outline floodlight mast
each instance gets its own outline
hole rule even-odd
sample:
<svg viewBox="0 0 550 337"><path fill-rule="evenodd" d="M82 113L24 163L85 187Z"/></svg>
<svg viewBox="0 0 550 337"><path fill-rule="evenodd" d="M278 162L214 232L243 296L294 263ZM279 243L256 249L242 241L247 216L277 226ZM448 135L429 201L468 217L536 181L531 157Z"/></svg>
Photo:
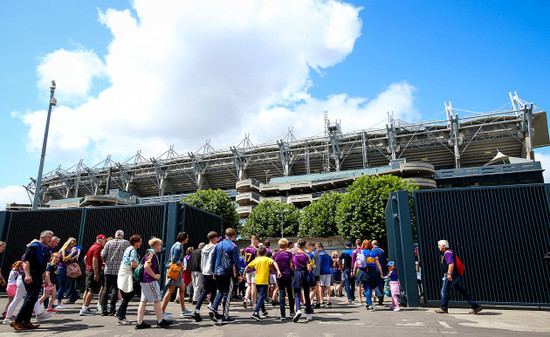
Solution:
<svg viewBox="0 0 550 337"><path fill-rule="evenodd" d="M48 112L47 116L45 129L42 149L40 162L35 191L34 195L34 199L32 207L32 210L36 210L40 201L40 193L45 156L48 136L50 119L51 115L52 107L57 105L57 101L54 97L54 93L56 88L56 84L54 80L52 80L50 90L50 96Z"/></svg>

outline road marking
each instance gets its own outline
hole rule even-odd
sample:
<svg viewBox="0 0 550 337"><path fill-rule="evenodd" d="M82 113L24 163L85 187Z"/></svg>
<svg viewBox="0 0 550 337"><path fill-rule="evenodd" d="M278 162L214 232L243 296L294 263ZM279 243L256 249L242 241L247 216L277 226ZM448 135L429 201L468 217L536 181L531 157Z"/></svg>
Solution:
<svg viewBox="0 0 550 337"><path fill-rule="evenodd" d="M425 327L426 325L425 323L421 322L416 322L414 323L397 323L394 325L399 326L414 326Z"/></svg>
<svg viewBox="0 0 550 337"><path fill-rule="evenodd" d="M436 321L443 326L445 328L449 329L453 329L453 327L448 324L448 323L444 321L438 321L440 320Z"/></svg>

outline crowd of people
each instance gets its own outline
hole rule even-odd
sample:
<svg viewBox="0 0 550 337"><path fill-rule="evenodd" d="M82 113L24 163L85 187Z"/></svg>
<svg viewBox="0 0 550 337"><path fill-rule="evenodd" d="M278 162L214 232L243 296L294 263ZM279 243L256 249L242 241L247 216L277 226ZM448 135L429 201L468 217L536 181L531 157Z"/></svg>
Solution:
<svg viewBox="0 0 550 337"><path fill-rule="evenodd" d="M188 317L198 322L202 320L201 311L203 304L208 304L208 316L212 321L226 324L235 321L229 314L231 299L242 295L243 308L253 307L251 318L260 321L268 316L267 303L279 308L278 318L282 321L289 319L297 323L305 313L305 321L311 321L315 309L332 306L332 296L343 296L343 288L350 303L356 301L355 292L368 311L374 310L373 297L381 305L385 294L392 297L391 310L399 311L400 284L395 263L387 260L386 253L378 245L377 240L356 240L354 249L351 242L345 243L345 251L328 253L321 242L317 244L300 239L295 244L283 238L278 241L277 248L272 249L269 241L261 242L257 236L252 236L250 247L240 250L234 242L236 234L235 229L227 228L223 236L213 231L207 234L208 243L185 249L190 236L181 231L170 249L166 263L161 265L162 240L153 236L147 243L149 248L141 259L138 252L144 241L138 233L126 240L124 231L118 229L112 239L100 233L85 254L75 238L69 238L58 251L54 252L61 241L50 231L43 231L38 239L29 243L20 261L13 262L7 285L9 302L4 313L3 324L10 324L16 330L34 329L39 326L31 323L33 314L39 323L78 299L77 281L80 276L86 280L79 316L101 315L118 317L118 325L132 325L126 316L129 303L136 294L140 296L135 329L151 328L144 320L146 305L152 303L158 327L169 327L173 322L173 316L165 310L177 291L176 301L181 305L181 317ZM467 297L475 314L481 310L460 283L458 259L448 248L448 242L442 241L439 246L450 269L443 288L443 303L439 313L447 312L448 292L453 286ZM92 307L94 295L98 295L97 312ZM194 308L187 309L185 303L186 295ZM14 316L16 308L23 301L18 314ZM166 286L165 295L161 295L161 286ZM6 244L0 242L0 254ZM167 280L160 280L163 270Z"/></svg>

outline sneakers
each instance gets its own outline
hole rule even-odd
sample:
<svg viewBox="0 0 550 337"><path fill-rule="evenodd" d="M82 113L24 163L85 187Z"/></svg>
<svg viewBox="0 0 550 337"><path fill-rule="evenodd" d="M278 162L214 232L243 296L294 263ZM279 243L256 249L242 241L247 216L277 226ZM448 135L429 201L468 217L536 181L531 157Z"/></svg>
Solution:
<svg viewBox="0 0 550 337"><path fill-rule="evenodd" d="M151 328L151 325L144 322L140 323L142 324L137 324L135 327L136 331L138 329L142 329Z"/></svg>
<svg viewBox="0 0 550 337"><path fill-rule="evenodd" d="M58 310L51 308L53 309L47 309L46 312L50 312L54 313L58 312Z"/></svg>
<svg viewBox="0 0 550 337"><path fill-rule="evenodd" d="M212 321L217 323L218 321L218 316L217 318L218 314L216 312L212 311L210 311L209 314L210 318Z"/></svg>
<svg viewBox="0 0 550 337"><path fill-rule="evenodd" d="M446 310L439 308L441 309L438 309L434 311L435 313L444 314L448 314L448 310Z"/></svg>
<svg viewBox="0 0 550 337"><path fill-rule="evenodd" d="M227 318L222 318L221 320L221 324L230 324L235 322L235 319L229 317Z"/></svg>
<svg viewBox="0 0 550 337"><path fill-rule="evenodd" d="M330 302L329 301L326 305L326 307L331 308L332 308L332 303Z"/></svg>
<svg viewBox="0 0 550 337"><path fill-rule="evenodd" d="M262 320L262 316L261 318L259 314L260 313L254 312L251 317L252 318L257 321L261 321Z"/></svg>
<svg viewBox="0 0 550 337"><path fill-rule="evenodd" d="M92 316L96 314L88 308L88 309L85 310L81 309L79 313L80 316Z"/></svg>
<svg viewBox="0 0 550 337"><path fill-rule="evenodd" d="M313 320L311 319L313 319L311 314L306 314L306 321L309 322Z"/></svg>
<svg viewBox="0 0 550 337"><path fill-rule="evenodd" d="M481 310L482 312L482 308L481 307L477 307L479 308L473 309L468 313L470 314L474 314L474 315L480 312Z"/></svg>
<svg viewBox="0 0 550 337"><path fill-rule="evenodd" d="M101 316L109 316L109 312L107 311L102 311Z"/></svg>
<svg viewBox="0 0 550 337"><path fill-rule="evenodd" d="M393 304L392 306L391 304L389 307L390 310L393 310L394 308Z"/></svg>
<svg viewBox="0 0 550 337"><path fill-rule="evenodd" d="M42 312L36 317L38 322L41 322L46 320L51 317L51 314L46 312Z"/></svg>
<svg viewBox="0 0 550 337"><path fill-rule="evenodd" d="M162 319L172 319L172 316L164 312L163 314L162 312Z"/></svg>
<svg viewBox="0 0 550 337"><path fill-rule="evenodd" d="M97 306L97 310L100 311L102 311L102 306L98 304Z"/></svg>
<svg viewBox="0 0 550 337"><path fill-rule="evenodd" d="M245 308L246 309L248 304L247 300L244 300L243 303L243 308Z"/></svg>
<svg viewBox="0 0 550 337"><path fill-rule="evenodd" d="M157 322L157 327L165 328L169 327L172 323L171 321L168 321L164 319L162 319L162 321L158 323Z"/></svg>
<svg viewBox="0 0 550 337"><path fill-rule="evenodd" d="M374 311L374 307L372 306L368 306L367 304L366 309L368 311Z"/></svg>
<svg viewBox="0 0 550 337"><path fill-rule="evenodd" d="M268 312L267 311L263 311L262 314L261 318L266 318L268 316Z"/></svg>
<svg viewBox="0 0 550 337"><path fill-rule="evenodd" d="M191 315L191 319L192 318L196 321L194 322L198 322L202 321L202 319L199 313L195 312Z"/></svg>
<svg viewBox="0 0 550 337"><path fill-rule="evenodd" d="M393 311L398 312L402 310L399 308L394 308Z"/></svg>
<svg viewBox="0 0 550 337"><path fill-rule="evenodd" d="M383 305L383 297L384 299L383 295L382 295L378 297L378 305L381 305L379 306Z"/></svg>
<svg viewBox="0 0 550 337"><path fill-rule="evenodd" d="M61 304L59 304L59 306L58 304L56 308L59 309L66 309L66 306L65 306Z"/></svg>
<svg viewBox="0 0 550 337"><path fill-rule="evenodd" d="M5 318L2 322L3 325L10 325L13 319L9 318Z"/></svg>
<svg viewBox="0 0 550 337"><path fill-rule="evenodd" d="M316 303L314 307L315 308L320 308L321 306L321 304L320 303Z"/></svg>
<svg viewBox="0 0 550 337"><path fill-rule="evenodd" d="M192 313L194 312L192 311L187 309L181 312L181 316L183 317Z"/></svg>
<svg viewBox="0 0 550 337"><path fill-rule="evenodd" d="M133 324L125 318L121 319L119 319L117 323L117 326L127 326Z"/></svg>
<svg viewBox="0 0 550 337"><path fill-rule="evenodd" d="M286 321L286 317L282 316L281 318L280 316L280 321Z"/></svg>
<svg viewBox="0 0 550 337"><path fill-rule="evenodd" d="M298 322L299 318L300 320L301 315L301 311L300 310L296 311L296 312L292 320L294 321L292 322Z"/></svg>

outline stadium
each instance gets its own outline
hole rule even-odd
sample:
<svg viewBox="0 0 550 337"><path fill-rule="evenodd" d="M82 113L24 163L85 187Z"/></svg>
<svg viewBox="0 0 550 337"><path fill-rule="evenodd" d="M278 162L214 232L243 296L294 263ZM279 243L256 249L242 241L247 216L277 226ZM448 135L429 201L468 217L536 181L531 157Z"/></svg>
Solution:
<svg viewBox="0 0 550 337"><path fill-rule="evenodd" d="M200 149L183 155L176 152L173 147L159 156L147 159L139 152L125 161L117 162L108 157L100 163L88 167L83 161L67 169L58 168L44 175L40 194L41 206L49 208L141 204L175 201L200 189L222 189L237 202L239 215L246 217L261 200L269 199L304 206L317 199L323 192L342 191L358 177L365 174L373 175L392 174L411 180L422 189L445 187L530 183L543 183L542 166L534 159L534 149L550 145L546 112L532 104L520 99L517 94L510 94L510 101L503 109L482 113L472 113L454 109L450 103L445 105L446 119L411 123L396 119L390 113L384 128L359 130L343 133L339 122L331 122L325 111L325 130L322 136L296 139L290 129L286 137L260 145L252 144L248 135L237 145L218 150L213 149L207 141ZM31 196L35 193L35 180L31 179L31 183L25 187ZM28 205L11 204L8 209L26 209Z"/></svg>

